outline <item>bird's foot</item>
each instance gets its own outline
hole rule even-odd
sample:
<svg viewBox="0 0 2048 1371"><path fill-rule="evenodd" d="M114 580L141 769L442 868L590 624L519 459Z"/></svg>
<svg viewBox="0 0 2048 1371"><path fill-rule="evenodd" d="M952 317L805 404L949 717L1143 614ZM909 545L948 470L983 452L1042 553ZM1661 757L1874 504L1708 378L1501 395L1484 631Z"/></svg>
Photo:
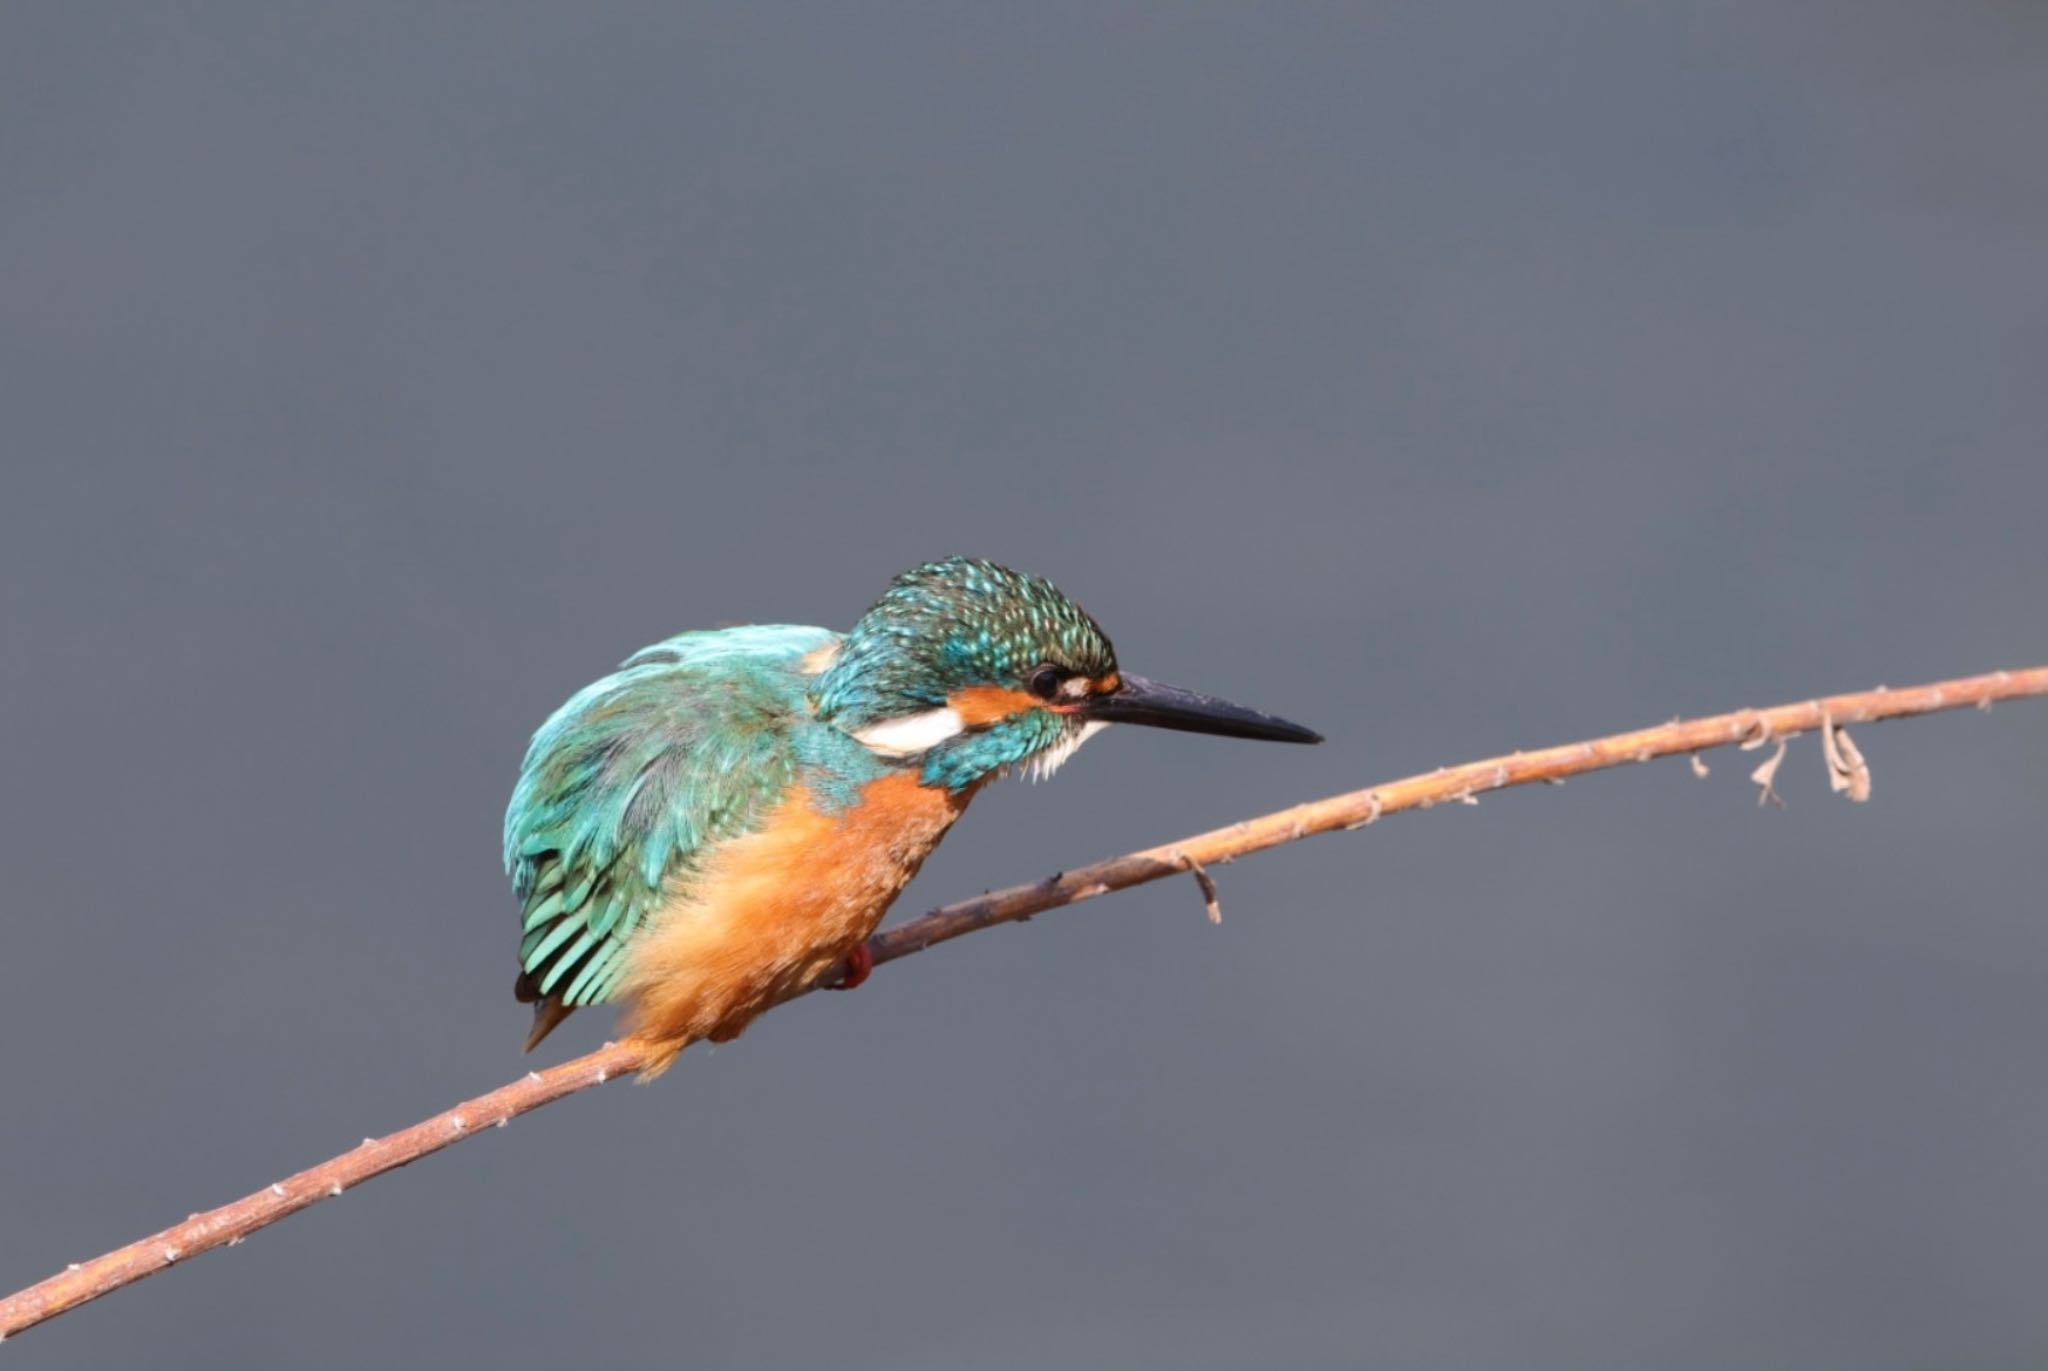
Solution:
<svg viewBox="0 0 2048 1371"><path fill-rule="evenodd" d="M857 944L846 960L846 970L841 978L831 987L838 990L851 990L861 985L869 978L874 966L873 955L865 941Z"/></svg>

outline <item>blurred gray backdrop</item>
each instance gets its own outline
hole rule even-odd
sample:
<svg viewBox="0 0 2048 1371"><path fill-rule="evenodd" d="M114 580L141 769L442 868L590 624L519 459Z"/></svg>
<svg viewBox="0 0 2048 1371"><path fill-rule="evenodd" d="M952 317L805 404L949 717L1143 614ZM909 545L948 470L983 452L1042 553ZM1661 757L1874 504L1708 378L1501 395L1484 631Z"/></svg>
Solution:
<svg viewBox="0 0 2048 1371"><path fill-rule="evenodd" d="M639 645L685 627L770 619L846 626L900 567L961 550L1053 574L1107 624L1128 666L1304 719L1331 737L1313 752L1120 730L1045 785L989 792L899 912L1309 797L1455 761L1691 714L2042 660L2048 493L2048 12L2035 3L1134 5L315 5L271 4L12 6L0 24L0 867L5 871L0 1288L11 1289L524 1071L498 820L526 736L559 700ZM1208 928L1192 883L1159 885L951 946L785 1010L657 1083L582 1096L30 1334L3 1349L22 1368L455 1366L2015 1368L2048 1362L2047 707L1865 729L1878 790L1863 808L1831 798L1811 739L1787 761L1784 812L1757 807L1744 755L1659 764L1318 840L1221 870L1225 924ZM547 1044L550 1061L603 1039L594 1013Z"/></svg>

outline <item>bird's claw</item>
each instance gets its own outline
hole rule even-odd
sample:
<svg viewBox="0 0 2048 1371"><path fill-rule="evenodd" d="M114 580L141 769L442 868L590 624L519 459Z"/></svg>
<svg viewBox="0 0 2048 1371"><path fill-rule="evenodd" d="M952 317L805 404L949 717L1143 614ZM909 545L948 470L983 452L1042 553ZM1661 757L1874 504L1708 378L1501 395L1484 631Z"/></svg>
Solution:
<svg viewBox="0 0 2048 1371"><path fill-rule="evenodd" d="M842 976L831 988L839 990L851 990L861 985L869 978L874 966L873 955L866 942L858 943L846 959L846 968Z"/></svg>

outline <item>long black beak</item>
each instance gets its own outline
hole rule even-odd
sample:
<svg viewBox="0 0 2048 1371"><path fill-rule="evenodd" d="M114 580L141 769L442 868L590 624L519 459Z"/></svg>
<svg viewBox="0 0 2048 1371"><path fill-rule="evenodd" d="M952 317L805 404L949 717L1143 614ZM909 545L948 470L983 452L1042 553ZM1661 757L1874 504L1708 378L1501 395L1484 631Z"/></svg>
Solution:
<svg viewBox="0 0 2048 1371"><path fill-rule="evenodd" d="M1206 695L1124 674L1117 690L1087 698L1075 711L1090 721L1130 723L1206 734L1295 743L1320 743L1322 735L1292 722Z"/></svg>

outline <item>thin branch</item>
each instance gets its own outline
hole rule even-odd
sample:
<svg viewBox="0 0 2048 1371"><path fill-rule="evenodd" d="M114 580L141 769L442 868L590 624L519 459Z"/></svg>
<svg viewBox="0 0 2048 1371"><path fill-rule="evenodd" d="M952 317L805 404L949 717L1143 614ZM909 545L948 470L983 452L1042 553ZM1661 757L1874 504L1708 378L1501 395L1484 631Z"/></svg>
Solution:
<svg viewBox="0 0 2048 1371"><path fill-rule="evenodd" d="M1885 689L1671 723L1583 742L1474 762L1298 805L1236 824L946 906L876 935L868 944L877 966L964 935L1117 890L1192 871L1319 833L1364 827L1389 814L1454 801L1471 802L1490 791L1725 746L1759 746L1825 727L1838 735L1841 727L2048 694L2048 665L1893 690ZM377 1138L262 1190L63 1271L0 1302L0 1340L218 1246L237 1244L253 1232L361 1183L558 1099L635 1072L644 1064L640 1048L626 1041L527 1076L405 1129ZM1831 775L1862 768L1860 755L1844 763L1838 749ZM818 984L832 984L839 976L829 972Z"/></svg>

